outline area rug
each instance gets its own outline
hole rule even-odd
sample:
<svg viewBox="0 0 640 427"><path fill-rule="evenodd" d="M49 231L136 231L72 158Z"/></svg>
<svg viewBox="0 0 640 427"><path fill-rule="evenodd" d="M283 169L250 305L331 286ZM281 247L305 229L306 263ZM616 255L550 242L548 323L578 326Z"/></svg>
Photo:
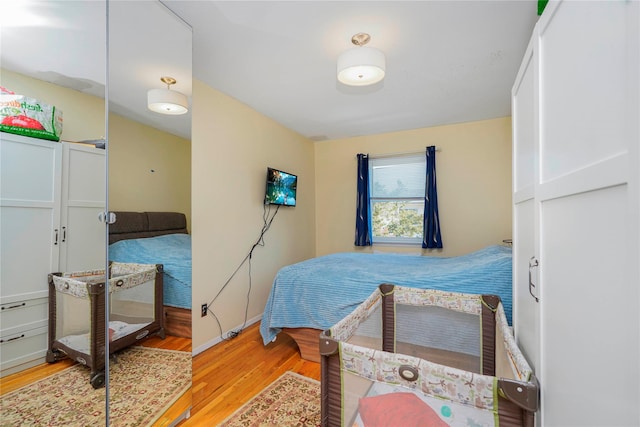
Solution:
<svg viewBox="0 0 640 427"><path fill-rule="evenodd" d="M190 352L167 350L135 346L117 353L115 358L110 361L110 406L110 425L116 427L148 426L152 424L186 391L191 387L192 375L191 376L192 357ZM9 393L0 397L0 426L96 426L105 424L105 388L93 389L89 381L90 369L82 365L76 364L62 371Z"/></svg>
<svg viewBox="0 0 640 427"><path fill-rule="evenodd" d="M241 427L276 426L280 427L297 426L303 427L312 426L320 426L321 416L321 400L320 383L314 379L308 378L290 371L287 371L280 377L245 404L219 425L221 427Z"/></svg>

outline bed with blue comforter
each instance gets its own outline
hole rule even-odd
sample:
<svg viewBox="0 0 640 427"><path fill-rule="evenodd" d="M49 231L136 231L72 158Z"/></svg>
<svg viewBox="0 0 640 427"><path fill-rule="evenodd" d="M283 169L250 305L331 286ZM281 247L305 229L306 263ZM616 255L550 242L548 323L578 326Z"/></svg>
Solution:
<svg viewBox="0 0 640 427"><path fill-rule="evenodd" d="M191 237L188 233L186 214L179 212L154 212L114 211L116 221L109 224L109 260L128 263L163 264L163 298L164 328L167 334L180 337L191 338L191 296L192 292L191 267Z"/></svg>
<svg viewBox="0 0 640 427"><path fill-rule="evenodd" d="M169 234L160 236L118 241L109 245L109 260L119 262L150 264L163 264L164 268L163 287L163 295L164 305L178 308L191 309L191 271L192 267L191 246L191 236L187 234Z"/></svg>
<svg viewBox="0 0 640 427"><path fill-rule="evenodd" d="M409 287L437 289L476 294L496 294L501 297L508 320L511 325L512 301L512 248L501 246L490 246L475 252L455 257L443 257L382 253L339 253L318 257L284 267L277 273L264 310L260 330L265 345L273 341L283 328L309 328L321 330L328 329L350 313L369 296L382 282Z"/></svg>

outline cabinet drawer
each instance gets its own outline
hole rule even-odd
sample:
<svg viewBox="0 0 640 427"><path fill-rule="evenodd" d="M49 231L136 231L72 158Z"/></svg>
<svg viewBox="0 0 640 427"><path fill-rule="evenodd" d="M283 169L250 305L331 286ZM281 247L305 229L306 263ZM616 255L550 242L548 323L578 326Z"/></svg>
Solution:
<svg viewBox="0 0 640 427"><path fill-rule="evenodd" d="M14 332L14 329L24 325L38 323L26 329L32 329L37 326L46 326L48 319L48 298L38 298L36 299L24 300L11 303L5 303L0 306L0 327L2 330L1 335Z"/></svg>
<svg viewBox="0 0 640 427"><path fill-rule="evenodd" d="M48 348L48 329L46 326L15 333L3 335L0 339L0 370L4 371L7 369L44 357Z"/></svg>

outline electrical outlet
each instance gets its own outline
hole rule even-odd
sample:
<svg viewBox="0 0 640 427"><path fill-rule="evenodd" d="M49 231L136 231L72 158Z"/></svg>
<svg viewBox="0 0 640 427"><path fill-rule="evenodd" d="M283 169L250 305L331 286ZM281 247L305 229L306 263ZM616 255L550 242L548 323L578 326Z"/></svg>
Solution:
<svg viewBox="0 0 640 427"><path fill-rule="evenodd" d="M201 317L205 317L207 314L208 308L207 304L202 304L201 309Z"/></svg>

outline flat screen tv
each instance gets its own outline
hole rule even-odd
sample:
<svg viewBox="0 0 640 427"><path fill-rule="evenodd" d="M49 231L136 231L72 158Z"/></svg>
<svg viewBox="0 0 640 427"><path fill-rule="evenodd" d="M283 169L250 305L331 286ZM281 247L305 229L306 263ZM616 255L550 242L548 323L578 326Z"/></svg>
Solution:
<svg viewBox="0 0 640 427"><path fill-rule="evenodd" d="M268 167L266 181L265 204L270 204L286 206L296 206L297 176L283 171Z"/></svg>

